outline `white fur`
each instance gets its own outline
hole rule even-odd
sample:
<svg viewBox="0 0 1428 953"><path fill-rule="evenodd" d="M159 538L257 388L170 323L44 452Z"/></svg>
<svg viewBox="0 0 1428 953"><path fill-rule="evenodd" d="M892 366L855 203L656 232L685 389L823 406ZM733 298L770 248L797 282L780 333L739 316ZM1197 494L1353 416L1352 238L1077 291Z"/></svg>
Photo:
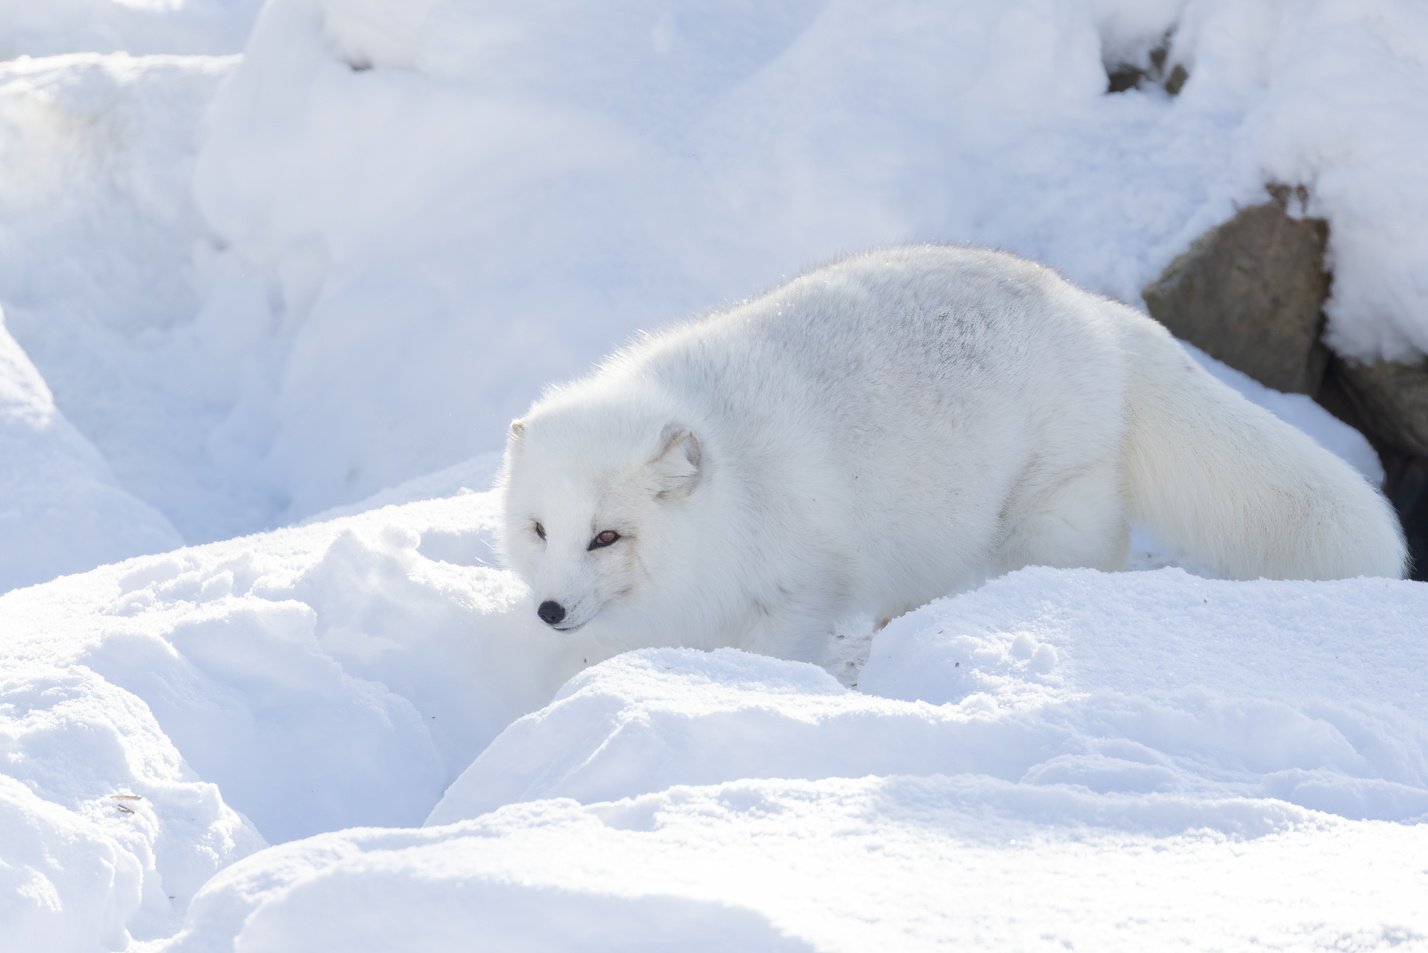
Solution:
<svg viewBox="0 0 1428 953"><path fill-rule="evenodd" d="M1406 552L1398 522L1382 496L1345 463L1203 372L1159 325L1130 308L1077 289L1045 268L1002 253L955 247L914 247L870 253L815 271L742 306L658 333L613 356L595 374L546 394L511 430L504 469L506 558L530 585L536 602L559 602L589 655L651 645L736 646L769 654L817 660L836 621L855 615L882 620L997 574L1028 564L1123 569L1132 519L1225 577L1322 578L1403 574ZM609 528L623 537L611 546L588 551L591 538Z"/></svg>

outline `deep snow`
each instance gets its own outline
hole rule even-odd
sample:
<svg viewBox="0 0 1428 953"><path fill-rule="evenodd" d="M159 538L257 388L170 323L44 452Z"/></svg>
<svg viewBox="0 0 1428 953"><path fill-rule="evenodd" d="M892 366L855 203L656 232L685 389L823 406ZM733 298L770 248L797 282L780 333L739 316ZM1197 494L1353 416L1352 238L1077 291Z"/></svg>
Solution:
<svg viewBox="0 0 1428 953"><path fill-rule="evenodd" d="M14 949L125 949L126 933L161 950L466 949L477 934L504 948L927 948L948 941L973 950L1072 943L1114 948L1235 947L1373 949L1401 939L1428 943L1428 871L1428 698L1422 691L1428 587L1411 582L1223 583L1168 569L1119 575L1030 569L902 617L876 636L855 692L814 666L725 651L650 650L585 669L537 623L512 575L484 564L497 514L491 492L453 492L459 472L437 496L253 537L139 559L0 597L0 630L8 633L0 695L5 886L0 924Z"/></svg>
<svg viewBox="0 0 1428 953"><path fill-rule="evenodd" d="M819 261L876 243L921 240L993 243L1045 261L1086 286L1128 300L1192 239L1277 180L1303 184L1331 227L1330 341L1342 354L1411 357L1428 350L1428 182L1420 104L1428 95L1428 13L1417 0L988 0L962 4L817 2L564 5L425 0L78 0L0 7L0 368L0 717L0 951L571 949L1428 948L1427 588L1403 581L1227 584L1184 573L1144 539L1131 574L1025 570L845 639L834 671L731 652L647 651L585 668L580 648L543 628L492 550L494 457L510 415L638 330L734 301ZM1271 393L1205 358L1209 368L1378 480L1382 469L1367 442L1303 398ZM1106 96L1106 66L1145 59L1171 28L1170 56L1191 74L1178 98L1153 88Z"/></svg>

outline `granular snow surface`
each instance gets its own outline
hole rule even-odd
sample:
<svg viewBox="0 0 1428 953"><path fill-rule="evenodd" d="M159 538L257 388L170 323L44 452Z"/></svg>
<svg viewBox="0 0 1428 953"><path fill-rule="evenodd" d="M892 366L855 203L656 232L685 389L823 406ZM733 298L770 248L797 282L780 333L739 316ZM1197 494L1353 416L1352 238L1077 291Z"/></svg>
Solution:
<svg viewBox="0 0 1428 953"><path fill-rule="evenodd" d="M485 564L497 511L491 492L446 495L122 564L0 597L6 660L0 683L0 828L6 832L0 918L6 950L469 950L473 936L505 949L805 949L1054 947L1063 943L1104 948L1380 948L1428 938L1428 697L1423 690L1428 587L1409 582L1227 583L1166 569L1119 574L1028 569L906 615L876 635L855 691L818 667L731 651L644 650L586 668L540 627L513 576Z"/></svg>

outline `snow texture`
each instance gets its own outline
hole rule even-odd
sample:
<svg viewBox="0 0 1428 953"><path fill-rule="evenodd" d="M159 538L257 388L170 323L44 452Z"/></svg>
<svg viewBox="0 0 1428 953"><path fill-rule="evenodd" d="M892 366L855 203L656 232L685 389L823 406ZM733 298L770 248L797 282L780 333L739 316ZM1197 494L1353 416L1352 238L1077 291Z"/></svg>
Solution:
<svg viewBox="0 0 1428 953"><path fill-rule="evenodd" d="M44 380L8 332L0 314L0 541L0 586L9 587L33 583L128 556L133 549L160 550L181 545L181 537L158 511L127 494L120 486L105 459L58 410Z"/></svg>
<svg viewBox="0 0 1428 953"><path fill-rule="evenodd" d="M241 50L261 0L41 0L12 0L0 7L0 59L84 52L144 54L160 53L201 54L235 53Z"/></svg>
<svg viewBox="0 0 1428 953"><path fill-rule="evenodd" d="M1307 188L1306 212L1330 220L1329 343L1345 356L1415 359L1428 351L1428 184L1422 104L1428 97L1428 12L1419 0L1029 0L564 5L540 0L48 0L0 4L0 952L169 953L511 949L1428 949L1428 587L1412 582L1225 583L1172 568L1152 540L1138 540L1137 573L1025 570L842 639L835 671L732 651L645 650L589 667L536 618L516 577L494 565L491 480L506 424L548 383L570 377L640 330L736 301L816 263L877 244L919 240L990 243L1045 261L1082 285L1128 301L1193 239L1280 181ZM1383 472L1368 442L1302 397L1272 393L1199 355L1208 368L1378 481ZM1154 85L1108 96L1105 72L1162 44L1190 77L1177 97Z"/></svg>
<svg viewBox="0 0 1428 953"><path fill-rule="evenodd" d="M7 943L44 938L41 948L166 950L467 949L474 934L504 948L842 949L1085 945L1126 949L1192 946L1365 949L1428 942L1423 850L1428 847L1428 704L1418 682L1427 662L1428 587L1410 582L1224 583L1170 569L1125 574L1029 569L899 618L875 637L856 691L814 666L736 653L665 649L629 654L583 671L537 623L514 576L485 565L496 515L494 495L445 489L434 499L396 504L272 534L143 558L0 597L0 629L8 634L0 719L6 774Z"/></svg>

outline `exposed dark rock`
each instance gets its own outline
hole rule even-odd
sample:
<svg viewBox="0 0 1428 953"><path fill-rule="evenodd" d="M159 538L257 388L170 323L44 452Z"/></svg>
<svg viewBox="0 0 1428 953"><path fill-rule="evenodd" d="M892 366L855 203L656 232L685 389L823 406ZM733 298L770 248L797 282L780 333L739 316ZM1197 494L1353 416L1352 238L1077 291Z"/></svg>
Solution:
<svg viewBox="0 0 1428 953"><path fill-rule="evenodd" d="M1176 63L1172 68L1163 83L1164 89L1172 96L1177 96L1190 76L1184 65Z"/></svg>
<svg viewBox="0 0 1428 953"><path fill-rule="evenodd" d="M1139 87L1146 77L1145 70L1132 64L1122 63L1109 68L1107 72L1108 84L1107 93L1122 93Z"/></svg>
<svg viewBox="0 0 1428 953"><path fill-rule="evenodd" d="M1303 189L1271 188L1273 201L1241 210L1233 219L1203 235L1142 293L1152 314L1180 338L1190 341L1220 360L1277 389L1308 394L1370 438L1385 467L1384 490L1402 520L1413 557L1415 579L1428 579L1428 361L1416 364L1360 364L1331 357L1319 339L1323 324L1322 305L1330 284L1322 265L1328 230L1323 220L1291 217L1285 209L1305 202Z"/></svg>
<svg viewBox="0 0 1428 953"><path fill-rule="evenodd" d="M1313 395L1319 388L1330 353L1319 341L1323 320L1321 309L1330 281L1322 266L1328 231L1323 219L1293 218L1284 209L1291 196L1288 190L1278 190L1274 201L1242 209L1234 218L1200 237L1142 292L1150 312L1176 335L1275 389Z"/></svg>
<svg viewBox="0 0 1428 953"><path fill-rule="evenodd" d="M1428 459L1399 453L1381 453L1386 470L1385 491L1398 513L1407 537L1411 563L1410 578L1421 581L1428 581Z"/></svg>
<svg viewBox="0 0 1428 953"><path fill-rule="evenodd" d="M1172 33L1167 33L1159 45L1149 51L1143 61L1107 63L1107 93L1121 93L1131 90L1159 86L1172 96L1177 95L1190 75L1183 64L1172 62L1170 56Z"/></svg>
<svg viewBox="0 0 1428 953"><path fill-rule="evenodd" d="M1428 361L1411 364L1388 362L1361 364L1351 361L1339 361L1337 369L1347 396L1359 410L1368 427L1384 440L1409 453L1428 459Z"/></svg>
<svg viewBox="0 0 1428 953"><path fill-rule="evenodd" d="M1388 392L1396 380L1407 383L1405 389L1416 394L1419 400L1428 399L1428 365L1354 365L1341 359L1333 358L1317 401L1324 407L1368 437L1378 454L1385 470L1384 492L1395 508L1405 529L1412 562L1412 579L1428 580L1428 455L1404 445L1418 440L1428 429L1428 419L1421 410L1407 423L1384 416L1384 406L1415 406L1411 398L1401 401Z"/></svg>

